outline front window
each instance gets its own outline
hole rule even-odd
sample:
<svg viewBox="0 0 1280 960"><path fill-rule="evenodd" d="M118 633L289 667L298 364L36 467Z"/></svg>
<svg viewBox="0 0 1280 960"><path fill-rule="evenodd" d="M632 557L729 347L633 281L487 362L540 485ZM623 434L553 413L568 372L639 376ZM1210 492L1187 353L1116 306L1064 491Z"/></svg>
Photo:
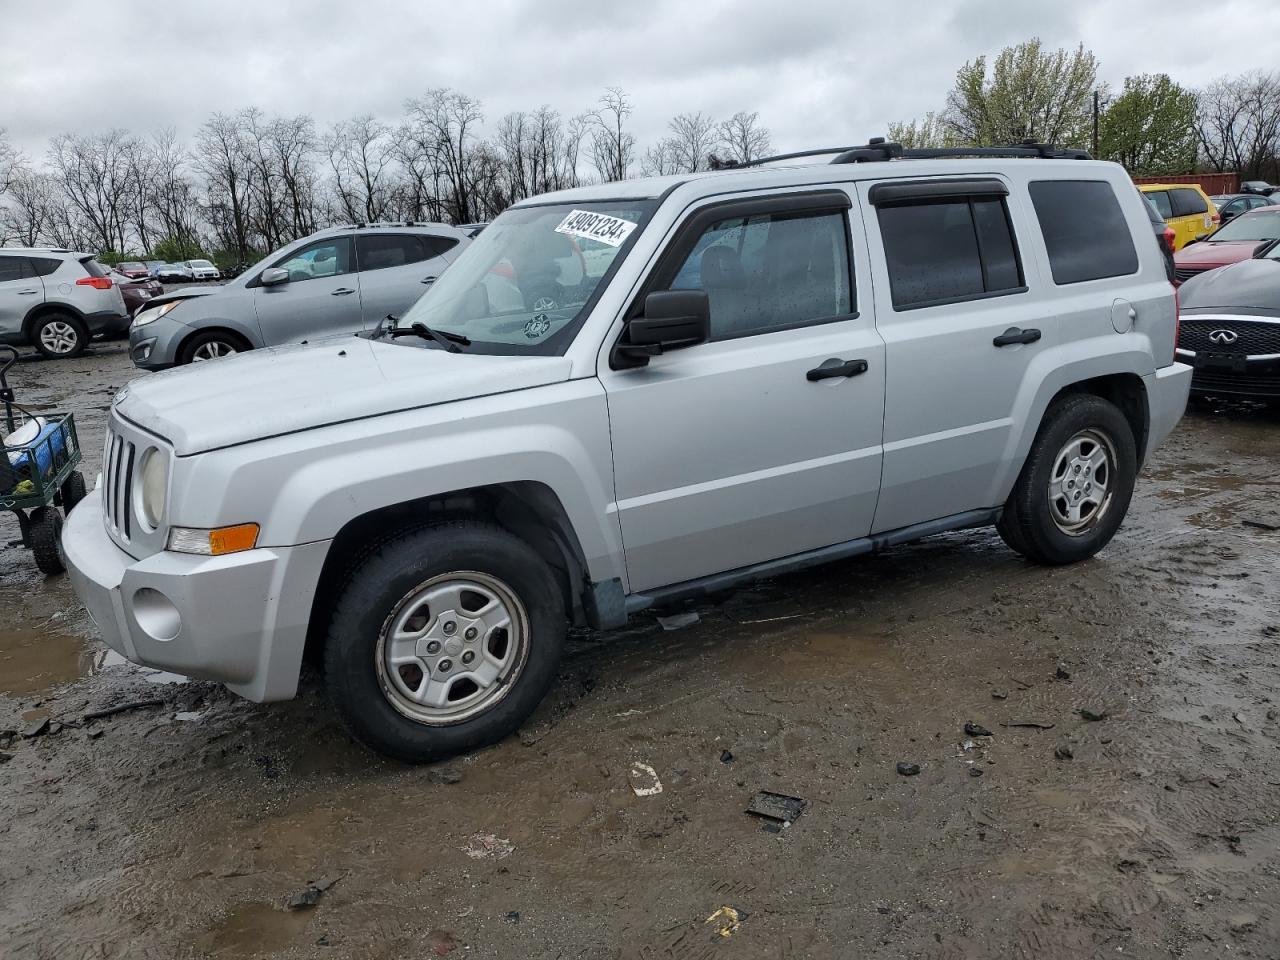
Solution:
<svg viewBox="0 0 1280 960"><path fill-rule="evenodd" d="M1207 242L1238 241L1259 241L1275 239L1280 236L1280 210L1274 213L1253 213L1240 216L1223 226L1209 237Z"/></svg>
<svg viewBox="0 0 1280 960"><path fill-rule="evenodd" d="M287 270L291 284L319 278L337 276L353 272L352 263L352 242L350 237L336 237L314 243L279 259L272 266Z"/></svg>
<svg viewBox="0 0 1280 960"><path fill-rule="evenodd" d="M396 324L399 329L410 329L417 322L437 331L470 339L469 353L563 355L601 290L604 277L634 243L637 233L656 204L646 199L556 204L509 209L487 227Z"/></svg>

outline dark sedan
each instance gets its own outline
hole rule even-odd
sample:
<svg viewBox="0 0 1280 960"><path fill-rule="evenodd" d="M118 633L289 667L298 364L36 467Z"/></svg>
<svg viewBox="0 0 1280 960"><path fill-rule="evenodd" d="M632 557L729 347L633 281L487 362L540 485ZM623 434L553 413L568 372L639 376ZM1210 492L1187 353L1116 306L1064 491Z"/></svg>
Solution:
<svg viewBox="0 0 1280 960"><path fill-rule="evenodd" d="M163 293L163 288L159 282L147 276L137 279L131 278L117 271L112 278L120 289L124 299L126 309L130 316L134 315L140 307L154 297L159 296Z"/></svg>
<svg viewBox="0 0 1280 960"><path fill-rule="evenodd" d="M1180 289L1181 319L1177 351L1179 359L1194 366L1192 389L1195 394L1247 397L1280 404L1280 241L1274 241L1249 259L1198 275L1184 283Z"/></svg>
<svg viewBox="0 0 1280 960"><path fill-rule="evenodd" d="M1221 220L1224 224L1240 215L1265 206L1280 205L1280 195L1229 194L1210 197L1219 213Z"/></svg>

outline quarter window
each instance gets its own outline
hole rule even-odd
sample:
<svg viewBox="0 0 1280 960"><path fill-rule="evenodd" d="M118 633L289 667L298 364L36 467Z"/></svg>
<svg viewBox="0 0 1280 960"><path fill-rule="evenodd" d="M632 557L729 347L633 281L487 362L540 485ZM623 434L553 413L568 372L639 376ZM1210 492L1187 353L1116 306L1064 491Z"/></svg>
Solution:
<svg viewBox="0 0 1280 960"><path fill-rule="evenodd" d="M1167 191L1151 191L1144 193L1156 207L1162 218L1169 219L1174 216L1169 195Z"/></svg>
<svg viewBox="0 0 1280 960"><path fill-rule="evenodd" d="M1111 185L1103 181L1063 181L1031 182L1029 189L1046 247L1055 284L1062 285L1137 273L1138 259L1129 228Z"/></svg>
<svg viewBox="0 0 1280 960"><path fill-rule="evenodd" d="M291 283L352 273L352 245L350 237L340 237L317 242L283 258L272 265L288 270Z"/></svg>
<svg viewBox="0 0 1280 960"><path fill-rule="evenodd" d="M670 284L669 289L702 289L708 293L711 313L711 340L723 340L812 324L852 314L847 222L843 213L804 215L778 213L725 219L711 224L700 236Z"/></svg>
<svg viewBox="0 0 1280 960"><path fill-rule="evenodd" d="M877 211L895 309L909 309L1024 291L1021 264L1004 200L998 197L976 196L967 198L948 198L932 202L912 202L877 206Z"/></svg>

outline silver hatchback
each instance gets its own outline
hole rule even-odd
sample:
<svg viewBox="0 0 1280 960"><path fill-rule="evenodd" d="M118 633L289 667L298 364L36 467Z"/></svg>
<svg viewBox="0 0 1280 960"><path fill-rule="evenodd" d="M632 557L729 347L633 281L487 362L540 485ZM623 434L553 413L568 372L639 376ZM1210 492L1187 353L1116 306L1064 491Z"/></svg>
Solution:
<svg viewBox="0 0 1280 960"><path fill-rule="evenodd" d="M93 337L125 333L130 321L121 290L110 277L110 271L90 254L50 248L0 248L0 343L18 346L33 346L48 358L72 357L82 353Z"/></svg>
<svg viewBox="0 0 1280 960"><path fill-rule="evenodd" d="M225 285L212 290L188 288L154 300L136 316L130 329L130 356L138 367L151 370L219 358L255 348L275 346L372 329L389 315L398 315L410 307L471 241L467 231L447 224L366 224L325 229L278 250Z"/></svg>

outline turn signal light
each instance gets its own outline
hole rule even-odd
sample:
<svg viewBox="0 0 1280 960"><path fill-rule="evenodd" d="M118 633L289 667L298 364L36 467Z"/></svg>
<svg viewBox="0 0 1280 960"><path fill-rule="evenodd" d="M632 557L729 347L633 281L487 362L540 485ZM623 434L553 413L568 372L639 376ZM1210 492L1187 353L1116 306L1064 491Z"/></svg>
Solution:
<svg viewBox="0 0 1280 960"><path fill-rule="evenodd" d="M220 556L254 549L259 532L259 525L250 523L206 530L176 527L171 528L168 539L168 550L176 552L212 556Z"/></svg>

